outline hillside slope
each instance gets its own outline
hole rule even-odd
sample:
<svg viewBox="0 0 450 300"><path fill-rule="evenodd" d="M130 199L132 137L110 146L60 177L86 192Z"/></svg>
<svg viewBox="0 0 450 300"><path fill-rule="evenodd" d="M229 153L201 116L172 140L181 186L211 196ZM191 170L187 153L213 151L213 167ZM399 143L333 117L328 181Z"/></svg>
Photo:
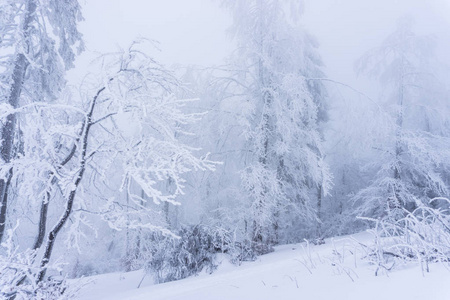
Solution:
<svg viewBox="0 0 450 300"><path fill-rule="evenodd" d="M143 277L142 271L126 273L118 273L95 276L87 279L94 281L81 291L78 300L109 299L107 300L120 299L140 300L149 299L183 300L246 299L313 299L317 300L326 299L340 300L381 299L425 299L446 300L450 299L450 271L444 265L436 264L430 266L431 272L423 274L420 267L415 265L401 266L388 274L375 275L375 268L362 260L359 256L357 247L353 239L367 243L371 237L366 233L361 233L356 235L326 240L326 244L318 246L308 246L304 243L281 246L277 247L275 252L259 257L257 261L244 263L240 266L230 265L224 257L218 269L214 274L203 274L175 282L153 285L151 278L145 277L140 288L136 288Z"/></svg>

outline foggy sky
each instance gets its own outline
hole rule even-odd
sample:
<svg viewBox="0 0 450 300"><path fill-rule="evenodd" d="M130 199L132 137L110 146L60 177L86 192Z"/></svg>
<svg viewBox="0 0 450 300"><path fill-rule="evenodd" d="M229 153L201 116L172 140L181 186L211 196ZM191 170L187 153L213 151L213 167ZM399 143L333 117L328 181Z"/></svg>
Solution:
<svg viewBox="0 0 450 300"><path fill-rule="evenodd" d="M87 50L77 61L77 68L69 73L69 80L73 83L77 83L81 76L85 73L90 61L100 52L110 52L126 46L136 37L144 37L160 41L161 52L156 54L158 59L167 65L178 63L185 64L194 64L207 66L221 64L223 60L233 49L233 45L225 30L231 25L231 16L220 7L220 0L87 0L82 5L85 21L79 26L86 42ZM319 40L320 51L325 63L328 76L341 81L357 84L353 68L354 61L366 51L380 44L384 37L392 31L398 18L405 15L411 15L416 21L416 32L427 34L434 34L439 38L441 56L445 60L450 48L450 0L306 0L303 21L305 28Z"/></svg>

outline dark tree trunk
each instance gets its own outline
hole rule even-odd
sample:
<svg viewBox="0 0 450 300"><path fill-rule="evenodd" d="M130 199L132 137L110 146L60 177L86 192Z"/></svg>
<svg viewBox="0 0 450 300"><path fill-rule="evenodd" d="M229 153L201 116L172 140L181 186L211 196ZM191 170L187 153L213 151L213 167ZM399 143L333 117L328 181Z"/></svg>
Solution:
<svg viewBox="0 0 450 300"><path fill-rule="evenodd" d="M322 225L321 221L322 217L322 202L323 192L323 188L322 184L319 184L317 192L318 192L317 203L317 228L316 237L318 238L322 238Z"/></svg>
<svg viewBox="0 0 450 300"><path fill-rule="evenodd" d="M33 246L33 250L39 249L42 246L46 232L46 227L48 211L49 203L51 195L49 190L47 190L43 199L41 203L40 214L38 225L38 234L36 238L35 242ZM71 150L58 167L58 169L62 168L65 165L74 157L76 150L76 143L80 141L77 139ZM52 172L49 175L51 185L54 185L57 181ZM84 124L80 131L80 137L84 131Z"/></svg>
<svg viewBox="0 0 450 300"><path fill-rule="evenodd" d="M47 191L41 204L40 215L38 227L38 235L35 242L33 246L33 250L35 250L41 247L44 240L45 235L46 231L46 226L48 209L50 198L50 193L48 192Z"/></svg>
<svg viewBox="0 0 450 300"><path fill-rule="evenodd" d="M37 283L42 282L46 273L48 264L50 260L54 245L58 234L67 221L71 214L76 194L77 189L83 177L86 167L88 142L89 134L91 127L93 124L92 117L97 100L100 95L106 88L102 87L93 99L85 120L81 137L81 146L80 161L78 175L74 183L74 187L67 198L65 210L57 223L49 233L48 236L45 251L40 265L41 269L37 279Z"/></svg>
<svg viewBox="0 0 450 300"><path fill-rule="evenodd" d="M12 175L12 168L10 168L7 177L5 180L0 180L0 200L0 242L1 244L3 238L6 226L7 205L8 203L8 187L10 186Z"/></svg>

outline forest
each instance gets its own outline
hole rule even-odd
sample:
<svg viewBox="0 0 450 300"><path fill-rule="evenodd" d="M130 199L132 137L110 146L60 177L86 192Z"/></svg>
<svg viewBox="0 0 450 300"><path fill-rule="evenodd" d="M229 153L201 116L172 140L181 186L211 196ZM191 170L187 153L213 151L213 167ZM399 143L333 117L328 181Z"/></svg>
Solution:
<svg viewBox="0 0 450 300"><path fill-rule="evenodd" d="M370 231L373 237L369 242L355 243L377 275L388 273L405 264L419 264L425 273L434 264L450 265L450 93L447 42L417 25L414 15L401 15L375 47L368 47L356 57L349 68L365 82L359 86L343 78L327 76L327 61L322 60L320 42L308 28L308 1L288 0L234 0L212 1L231 20L227 35L233 48L218 65L166 64L157 59L165 49L152 36L134 37L132 42L95 55L86 68L78 59L87 49L82 28L85 2L76 0L0 0L0 299L72 299L81 288L75 279L108 273L141 270L157 284L183 279L203 272L212 273L218 268L217 255L225 256L233 266L251 262L283 245L301 243L321 245L329 238ZM70 81L74 68L81 79L78 85Z"/></svg>

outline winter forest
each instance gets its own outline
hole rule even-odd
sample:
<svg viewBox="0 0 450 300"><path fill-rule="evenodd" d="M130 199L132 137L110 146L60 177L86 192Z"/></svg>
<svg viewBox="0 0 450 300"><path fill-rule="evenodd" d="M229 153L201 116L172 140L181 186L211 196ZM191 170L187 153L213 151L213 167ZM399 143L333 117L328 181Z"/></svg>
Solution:
<svg viewBox="0 0 450 300"><path fill-rule="evenodd" d="M358 282L399 281L438 291L427 299L450 299L450 288L435 283L450 280L450 59L450 3L445 0L416 1L264 0L127 1L117 0L0 0L0 299L369 299L370 289L351 298L341 286L358 287ZM308 290L306 282L317 277L317 290L334 289L333 298ZM219 284L230 281L228 272L239 272L241 286ZM426 299L407 297L400 290L389 290L390 299ZM119 294L119 285L129 281L134 294ZM205 290L194 294L187 286ZM205 292L214 285L215 293Z"/></svg>

